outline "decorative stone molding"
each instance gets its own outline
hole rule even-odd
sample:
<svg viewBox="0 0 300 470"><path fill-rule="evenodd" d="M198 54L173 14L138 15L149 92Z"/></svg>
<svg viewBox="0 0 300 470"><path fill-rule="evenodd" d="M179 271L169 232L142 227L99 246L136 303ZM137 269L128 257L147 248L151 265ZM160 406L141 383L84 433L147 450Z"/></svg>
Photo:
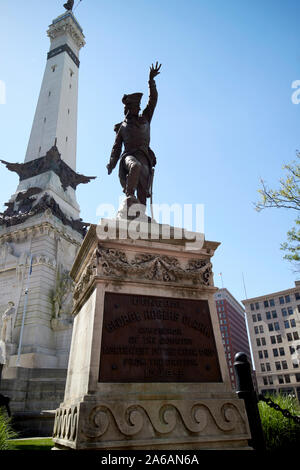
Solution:
<svg viewBox="0 0 300 470"><path fill-rule="evenodd" d="M41 265L41 264L49 266L52 268L55 268L56 266L56 259L52 257L47 256L43 254L37 254L33 256L32 261L32 265Z"/></svg>
<svg viewBox="0 0 300 470"><path fill-rule="evenodd" d="M69 34L72 38L76 45L79 49L86 44L83 33L82 33L80 28L78 24L74 18L73 20L73 15L70 13L65 14L61 18L57 18L54 23L51 24L47 33L50 38L53 39L57 38L57 37L65 34Z"/></svg>
<svg viewBox="0 0 300 470"><path fill-rule="evenodd" d="M174 257L163 255L139 253L135 254L134 258L130 260L127 254L123 251L111 248L106 248L99 244L94 252L88 265L84 270L77 282L73 293L74 307L88 288L94 277L121 280L132 280L140 282L150 281L158 283L185 284L196 286L212 286L212 265L210 261L205 259L200 260L192 259L187 261L186 265L182 267L178 259Z"/></svg>
<svg viewBox="0 0 300 470"><path fill-rule="evenodd" d="M23 242L31 238L34 238L43 235L47 235L50 237L59 237L63 238L69 242L74 244L79 247L81 243L80 243L79 239L76 239L69 234L64 230L47 221L43 221L34 225L20 228L10 232L4 231L2 235L0 231L0 247L4 244L13 242L18 243ZM48 219L54 219L50 210L47 212L46 210L42 217L46 217Z"/></svg>
<svg viewBox="0 0 300 470"><path fill-rule="evenodd" d="M59 408L56 412L53 432L53 436L62 439L70 440L71 441L75 441L77 436L78 426L78 411L77 406L73 406L69 408Z"/></svg>
<svg viewBox="0 0 300 470"><path fill-rule="evenodd" d="M189 260L185 266L181 267L179 260L175 257L156 254L136 254L133 260L129 260L125 252L109 248L105 248L100 245L96 251L98 270L104 275L116 277L136 277L140 279L163 282L178 282L184 280L190 280L194 284L203 285L207 286L212 285L212 264L207 260Z"/></svg>
<svg viewBox="0 0 300 470"><path fill-rule="evenodd" d="M84 402L70 408L61 408L57 410L55 420L53 438L56 443L63 445L64 441L73 442L73 447L76 448L76 438L80 437L81 446L87 448L96 443L105 446L105 442L113 443L115 440L115 446L137 445L139 441L145 443L149 442L153 445L163 439L178 442L201 442L201 436L205 439L207 435L214 435L215 440L226 440L231 434L240 435L242 439L247 437L248 429L244 413L238 400L209 399L196 401L190 400L147 400L132 402L125 401L89 403Z"/></svg>

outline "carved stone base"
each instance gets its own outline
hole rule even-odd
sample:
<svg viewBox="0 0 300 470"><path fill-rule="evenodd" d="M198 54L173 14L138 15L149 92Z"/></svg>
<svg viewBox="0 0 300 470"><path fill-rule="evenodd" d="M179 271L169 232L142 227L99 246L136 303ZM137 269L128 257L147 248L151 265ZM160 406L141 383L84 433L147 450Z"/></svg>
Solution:
<svg viewBox="0 0 300 470"><path fill-rule="evenodd" d="M179 400L157 399L140 400L88 401L79 403L68 408L62 407L56 413L53 435L57 445L76 449L197 449L218 449L247 448L247 424L242 403L237 400L227 399L209 399L187 400L183 398Z"/></svg>
<svg viewBox="0 0 300 470"><path fill-rule="evenodd" d="M198 251L186 249L185 244L171 239L162 241L119 239L98 240L95 226L91 226L70 273L75 282L74 299L74 324L64 401L56 412L53 436L56 448L89 449L217 449L248 448L249 430L243 402L232 392L213 295L217 291L214 286L211 259L219 243L206 241Z"/></svg>

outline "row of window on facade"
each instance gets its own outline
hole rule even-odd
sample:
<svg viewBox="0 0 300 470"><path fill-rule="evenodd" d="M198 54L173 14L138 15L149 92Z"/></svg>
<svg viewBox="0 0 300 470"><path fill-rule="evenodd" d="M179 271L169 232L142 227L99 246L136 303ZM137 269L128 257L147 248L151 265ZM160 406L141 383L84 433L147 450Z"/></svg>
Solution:
<svg viewBox="0 0 300 470"><path fill-rule="evenodd" d="M289 294L288 295L282 296L279 297L279 304L282 304L291 302L291 298ZM265 300L263 303L264 308L275 306L275 300L273 299L267 299L269 300ZM261 306L260 307L260 302L250 303L250 307L252 311L257 310L259 310ZM300 293L297 292L293 295L295 295L295 301L300 300Z"/></svg>
<svg viewBox="0 0 300 470"><path fill-rule="evenodd" d="M273 355L273 357L284 356L285 356L285 351L284 347L280 347L278 348L274 348L272 349ZM269 358L269 350L260 350L259 349L258 354L259 359ZM298 359L296 359L292 361L294 369L295 368L299 367ZM298 349L294 347L290 347L289 351L292 356Z"/></svg>
<svg viewBox="0 0 300 470"><path fill-rule="evenodd" d="M288 308L283 308L281 309L281 313L282 317L287 317L285 316L293 315L295 312L292 307L286 307ZM273 318L278 318L276 309L273 311L269 311L265 312L265 316L266 320L269 320ZM255 314L252 314L252 321L254 322L263 321L263 318L261 314L259 313ZM300 314L300 305L297 305L298 311Z"/></svg>
<svg viewBox="0 0 300 470"><path fill-rule="evenodd" d="M296 330L295 332L289 333L288 332L286 336L288 341L295 341L299 340L299 334ZM271 344L282 343L282 335L280 334L276 335L277 336L274 335L270 336L270 338ZM263 337L259 338L256 338L256 345L259 346L265 346L266 344L266 339ZM293 348L293 346L290 346L290 348ZM298 350L298 345L297 348Z"/></svg>
<svg viewBox="0 0 300 470"><path fill-rule="evenodd" d="M288 368L288 366L287 361L283 360L284 361L276 361L275 364L275 368L277 371L280 370L287 370ZM261 372L272 372L272 368L270 363L268 362L264 363L259 364L261 368ZM299 366L298 362L294 361L293 364L293 368L298 368Z"/></svg>
<svg viewBox="0 0 300 470"><path fill-rule="evenodd" d="M275 322L273 323L268 323L268 331L270 332L274 331L278 331L280 330L280 326L279 322ZM290 319L292 320L284 320L284 328L287 329L296 327L296 320L294 319ZM254 327L254 333L257 334L264 333L264 329L263 325L259 325Z"/></svg>
<svg viewBox="0 0 300 470"><path fill-rule="evenodd" d="M278 384L291 383L291 379L290 374L285 374L281 375L277 375ZM263 384L266 385L273 385L274 383L274 376L264 376L262 377L263 381ZM296 382L300 382L300 372L299 374L295 374L295 376Z"/></svg>

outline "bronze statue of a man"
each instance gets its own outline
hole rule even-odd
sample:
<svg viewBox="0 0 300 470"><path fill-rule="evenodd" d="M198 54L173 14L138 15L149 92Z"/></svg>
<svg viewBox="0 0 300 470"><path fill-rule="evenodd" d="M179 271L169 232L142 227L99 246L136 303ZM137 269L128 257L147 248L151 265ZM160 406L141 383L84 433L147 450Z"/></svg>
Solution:
<svg viewBox="0 0 300 470"><path fill-rule="evenodd" d="M127 197L136 201L137 195L137 202L146 206L147 198L151 196L151 189L153 173L153 168L156 164L156 158L154 153L150 148L150 124L157 102L158 95L154 78L160 73L161 63L159 66L156 61L156 65L150 67L149 80L149 97L148 104L140 116L139 112L142 93L135 93L123 96L124 111L125 117L124 121L115 126L116 137L107 168L110 175L120 158L119 177L123 190ZM124 144L124 152L121 151Z"/></svg>

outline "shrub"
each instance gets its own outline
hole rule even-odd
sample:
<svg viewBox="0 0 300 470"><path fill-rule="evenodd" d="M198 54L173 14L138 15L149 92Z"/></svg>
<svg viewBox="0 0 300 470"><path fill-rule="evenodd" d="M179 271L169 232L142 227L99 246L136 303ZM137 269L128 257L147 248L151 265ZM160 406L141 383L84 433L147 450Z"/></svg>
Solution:
<svg viewBox="0 0 300 470"><path fill-rule="evenodd" d="M284 416L281 412L270 407L267 403L260 401L259 404L259 409L266 445L267 451L281 451L285 450L289 451L296 450L297 446L299 447L300 437L300 424L298 424L293 420ZM287 409L293 415L300 416L300 405L296 398L291 396L279 395L267 395L271 399L283 409Z"/></svg>
<svg viewBox="0 0 300 470"><path fill-rule="evenodd" d="M6 412L4 411L0 408L0 450L8 450L12 448L10 441L10 439L11 439L17 436L16 432L12 429L11 423L11 419L7 416Z"/></svg>

